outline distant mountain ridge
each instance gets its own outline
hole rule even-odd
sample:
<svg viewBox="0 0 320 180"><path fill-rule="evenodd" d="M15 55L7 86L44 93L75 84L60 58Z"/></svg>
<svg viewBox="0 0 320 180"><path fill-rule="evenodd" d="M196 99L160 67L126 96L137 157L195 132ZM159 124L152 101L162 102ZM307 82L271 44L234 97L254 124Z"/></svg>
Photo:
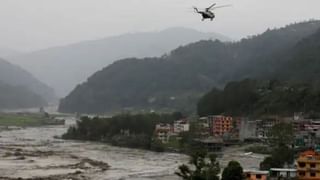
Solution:
<svg viewBox="0 0 320 180"><path fill-rule="evenodd" d="M223 41L228 41L230 39L222 35L214 33L204 33L192 29L182 28L173 28L158 32L135 33L116 36L103 39L82 42L65 46L51 48L34 52L13 57L10 58L11 62L17 64L26 69L39 79L55 89L59 96L66 96L76 85L86 80L92 74L115 61L122 58L135 57L139 58L148 57L160 56L179 46L204 39L219 39Z"/></svg>
<svg viewBox="0 0 320 180"><path fill-rule="evenodd" d="M10 88L16 87L14 88L22 87L35 94L36 94L46 100L46 102L50 102L55 101L57 100L53 89L49 87L35 78L28 72L18 66L12 64L5 60L0 58L0 82L7 85L11 86Z"/></svg>
<svg viewBox="0 0 320 180"><path fill-rule="evenodd" d="M290 79L291 71L287 68L288 74L283 73L293 60L287 57L288 53L293 51L299 52L299 45L314 35L320 27L320 21L309 21L307 22L292 24L280 29L268 30L262 34L255 36L233 43L223 43L219 41L202 41L194 43L175 49L169 54L160 58L150 58L138 59L134 58L118 61L91 76L88 81L76 87L66 98L62 99L59 108L60 112L75 112L100 113L128 109L138 110L141 109L161 109L186 110L195 109L195 105L197 101L204 93L209 91L213 87L223 87L227 82L249 78L267 79L280 77L285 80ZM318 55L313 61L318 62ZM299 56L303 57L304 49ZM292 57L296 57L300 54L293 54ZM313 52L319 52L318 48ZM307 76L304 80L308 80Z"/></svg>

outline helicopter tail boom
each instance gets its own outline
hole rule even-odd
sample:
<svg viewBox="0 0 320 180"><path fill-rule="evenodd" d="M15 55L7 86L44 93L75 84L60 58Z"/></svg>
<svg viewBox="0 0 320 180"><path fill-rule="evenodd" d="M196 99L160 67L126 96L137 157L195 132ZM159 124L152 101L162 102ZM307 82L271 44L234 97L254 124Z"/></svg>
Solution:
<svg viewBox="0 0 320 180"><path fill-rule="evenodd" d="M199 13L199 11L197 7L193 7L196 13Z"/></svg>

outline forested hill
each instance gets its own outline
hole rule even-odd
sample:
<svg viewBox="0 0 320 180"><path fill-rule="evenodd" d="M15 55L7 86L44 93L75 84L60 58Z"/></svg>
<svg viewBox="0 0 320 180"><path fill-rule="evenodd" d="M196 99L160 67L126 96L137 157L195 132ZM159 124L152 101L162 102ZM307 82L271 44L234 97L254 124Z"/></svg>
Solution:
<svg viewBox="0 0 320 180"><path fill-rule="evenodd" d="M283 82L276 80L260 81L247 79L242 81L228 83L223 90L220 90L215 88L201 98L198 104L198 114L201 116L213 115L218 114L223 114L237 116L255 116L260 117L264 115L276 115L290 116L296 112L303 112L307 114L315 114L315 112L320 112L320 86L314 86L314 84L293 82Z"/></svg>
<svg viewBox="0 0 320 180"><path fill-rule="evenodd" d="M49 102L52 101L56 100L55 97L56 99L53 89L52 89L32 76L30 73L19 67L8 62L7 61L0 58L0 80L1 82L14 87L16 86L23 87L27 88L27 89L35 94L37 94L47 101Z"/></svg>
<svg viewBox="0 0 320 180"><path fill-rule="evenodd" d="M320 28L316 33L306 38L301 41L287 54L285 59L279 67L277 71L276 77L286 80L293 81L307 82L319 85L320 81L319 76L320 78ZM281 58L281 57L277 59L279 60Z"/></svg>
<svg viewBox="0 0 320 180"><path fill-rule="evenodd" d="M61 101L59 110L63 112L104 112L118 110L125 108L134 109L163 109L165 108L183 110L189 110L196 107L195 105L200 96L209 91L213 87L223 87L227 82L247 78L258 78L267 79L278 75L285 79L290 79L291 71L288 67L293 60L288 59L290 53L291 57L299 56L299 54L294 54L290 51L300 52L298 50L308 39L313 38L314 34L320 27L320 21L310 21L291 25L278 29L268 30L263 34L255 36L233 43L223 43L219 41L202 41L179 48L160 58L130 59L119 61L109 66L98 72L88 79L88 81L76 87L74 91ZM285 68L287 73L281 71Z"/></svg>
<svg viewBox="0 0 320 180"><path fill-rule="evenodd" d="M79 43L36 51L31 53L23 54L9 58L13 63L17 64L32 73L35 77L53 87L57 93L58 96L63 97L70 93L76 85L85 81L90 76L97 71L117 60L124 58L133 57L141 58L159 56L170 51L174 48L204 39L218 39L224 41L231 39L216 33L206 33L197 31L192 29L182 28L171 28L158 32L152 32L125 34L96 40L79 42Z"/></svg>
<svg viewBox="0 0 320 180"><path fill-rule="evenodd" d="M39 107L46 106L47 102L40 96L31 91L27 88L22 86L14 86L6 84L7 83L0 82L0 110L5 109L27 108Z"/></svg>

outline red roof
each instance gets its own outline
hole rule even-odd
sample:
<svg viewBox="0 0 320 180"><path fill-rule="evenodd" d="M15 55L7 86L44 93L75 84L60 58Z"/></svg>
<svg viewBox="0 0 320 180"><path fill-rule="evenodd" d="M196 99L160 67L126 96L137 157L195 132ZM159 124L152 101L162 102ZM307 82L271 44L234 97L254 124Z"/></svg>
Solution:
<svg viewBox="0 0 320 180"><path fill-rule="evenodd" d="M308 151L303 151L305 152L300 153L300 156L319 156L320 154L316 152L313 150L306 150Z"/></svg>

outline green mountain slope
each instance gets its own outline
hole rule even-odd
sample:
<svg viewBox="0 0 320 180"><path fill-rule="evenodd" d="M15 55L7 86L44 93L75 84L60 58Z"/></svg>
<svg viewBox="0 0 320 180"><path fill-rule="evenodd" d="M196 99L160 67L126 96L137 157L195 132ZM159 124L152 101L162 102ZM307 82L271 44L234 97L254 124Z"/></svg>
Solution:
<svg viewBox="0 0 320 180"><path fill-rule="evenodd" d="M307 83L294 83L282 82L274 80L269 81L253 80L247 79L239 82L231 82L227 84L223 90L213 89L202 97L199 102L197 109L200 116L223 114L237 116L252 116L273 115L277 114L278 115L290 116L295 112L299 112L312 113L320 111L320 87Z"/></svg>
<svg viewBox="0 0 320 180"><path fill-rule="evenodd" d="M40 96L31 91L27 88L20 86L13 86L0 82L0 109L9 109L24 108L41 107L47 105L46 101Z"/></svg>
<svg viewBox="0 0 320 180"><path fill-rule="evenodd" d="M265 57L265 62L269 65L274 64L272 73L268 74L264 74L266 78L278 79L279 81L260 81L246 80L239 82L234 82L227 84L223 90L214 89L202 97L198 104L198 114L202 116L225 113L235 115L283 114L290 115L296 112L304 112L306 113L319 112L320 102L320 56L320 28L317 32L303 39L289 50L282 52L272 59L267 59L270 57ZM279 83L286 80L286 83Z"/></svg>
<svg viewBox="0 0 320 180"><path fill-rule="evenodd" d="M107 67L90 77L88 81L76 87L74 91L61 101L59 110L63 112L105 112L124 109L122 108L145 109L167 109L190 110L194 108L197 100L202 95L213 87L223 87L227 82L247 78L269 78L278 73L288 60L282 56L297 46L300 41L316 32L320 27L320 21L310 21L301 23L293 24L280 29L268 30L263 34L245 39L234 43L223 43L219 41L202 41L178 48L167 55L160 58L134 59L128 59L117 62ZM285 73L282 77L286 78Z"/></svg>
<svg viewBox="0 0 320 180"><path fill-rule="evenodd" d="M319 76L320 78L320 28L316 33L304 39L295 46L292 50L288 52L286 56L278 58L278 60L281 58L285 59L278 68L277 71L276 76L280 79L303 82L307 81L311 83L319 85L320 81Z"/></svg>
<svg viewBox="0 0 320 180"><path fill-rule="evenodd" d="M48 102L50 102L56 100L56 98L53 89L49 87L35 78L28 72L21 68L8 62L7 61L0 58L0 81L6 84L13 86L21 86L27 88L34 93L39 95Z"/></svg>

